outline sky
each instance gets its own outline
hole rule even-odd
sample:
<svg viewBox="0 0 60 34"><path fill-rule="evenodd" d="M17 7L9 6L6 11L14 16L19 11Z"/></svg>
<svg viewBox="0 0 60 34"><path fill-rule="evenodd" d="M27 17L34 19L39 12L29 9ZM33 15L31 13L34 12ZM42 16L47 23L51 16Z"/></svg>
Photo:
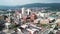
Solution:
<svg viewBox="0 0 60 34"><path fill-rule="evenodd" d="M60 3L60 0L0 0L0 5L12 6L21 5L33 3Z"/></svg>

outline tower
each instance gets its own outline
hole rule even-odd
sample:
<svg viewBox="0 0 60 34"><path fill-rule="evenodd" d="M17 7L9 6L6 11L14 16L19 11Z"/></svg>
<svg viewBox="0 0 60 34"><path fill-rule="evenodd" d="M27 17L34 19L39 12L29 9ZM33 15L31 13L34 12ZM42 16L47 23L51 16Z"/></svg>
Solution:
<svg viewBox="0 0 60 34"><path fill-rule="evenodd" d="M30 13L30 9L27 9L27 15L31 14Z"/></svg>
<svg viewBox="0 0 60 34"><path fill-rule="evenodd" d="M29 11L31 10L27 9L27 13L29 16Z"/></svg>
<svg viewBox="0 0 60 34"><path fill-rule="evenodd" d="M22 14L24 14L25 9L23 7L22 10Z"/></svg>

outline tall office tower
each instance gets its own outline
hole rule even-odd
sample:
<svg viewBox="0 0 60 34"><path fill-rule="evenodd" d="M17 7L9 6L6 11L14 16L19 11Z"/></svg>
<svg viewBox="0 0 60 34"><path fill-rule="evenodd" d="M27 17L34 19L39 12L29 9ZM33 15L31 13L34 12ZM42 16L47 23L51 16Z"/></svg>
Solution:
<svg viewBox="0 0 60 34"><path fill-rule="evenodd" d="M24 14L25 9L23 7L22 10L22 14Z"/></svg>
<svg viewBox="0 0 60 34"><path fill-rule="evenodd" d="M31 14L30 13L30 9L27 9L27 15Z"/></svg>
<svg viewBox="0 0 60 34"><path fill-rule="evenodd" d="M20 12L19 17L22 18L22 14Z"/></svg>

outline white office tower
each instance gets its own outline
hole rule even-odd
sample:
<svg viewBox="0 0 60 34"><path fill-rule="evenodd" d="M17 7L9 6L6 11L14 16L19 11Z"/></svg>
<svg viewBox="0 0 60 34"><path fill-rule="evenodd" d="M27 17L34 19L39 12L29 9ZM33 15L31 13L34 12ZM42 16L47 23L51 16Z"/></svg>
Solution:
<svg viewBox="0 0 60 34"><path fill-rule="evenodd" d="M22 14L20 12L19 17L22 18Z"/></svg>
<svg viewBox="0 0 60 34"><path fill-rule="evenodd" d="M22 10L22 14L24 14L25 9L23 7Z"/></svg>
<svg viewBox="0 0 60 34"><path fill-rule="evenodd" d="M27 15L31 14L30 13L30 9L27 9Z"/></svg>

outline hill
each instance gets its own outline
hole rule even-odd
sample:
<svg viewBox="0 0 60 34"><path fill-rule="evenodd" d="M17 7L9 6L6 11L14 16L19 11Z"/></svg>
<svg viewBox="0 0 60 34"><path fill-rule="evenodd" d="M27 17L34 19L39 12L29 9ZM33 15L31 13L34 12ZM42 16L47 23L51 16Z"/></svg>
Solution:
<svg viewBox="0 0 60 34"><path fill-rule="evenodd" d="M38 8L43 7L50 7L50 9L60 9L60 3L31 3L33 4L29 4L17 6L0 6L0 9L15 9L24 7L29 8L40 7Z"/></svg>

